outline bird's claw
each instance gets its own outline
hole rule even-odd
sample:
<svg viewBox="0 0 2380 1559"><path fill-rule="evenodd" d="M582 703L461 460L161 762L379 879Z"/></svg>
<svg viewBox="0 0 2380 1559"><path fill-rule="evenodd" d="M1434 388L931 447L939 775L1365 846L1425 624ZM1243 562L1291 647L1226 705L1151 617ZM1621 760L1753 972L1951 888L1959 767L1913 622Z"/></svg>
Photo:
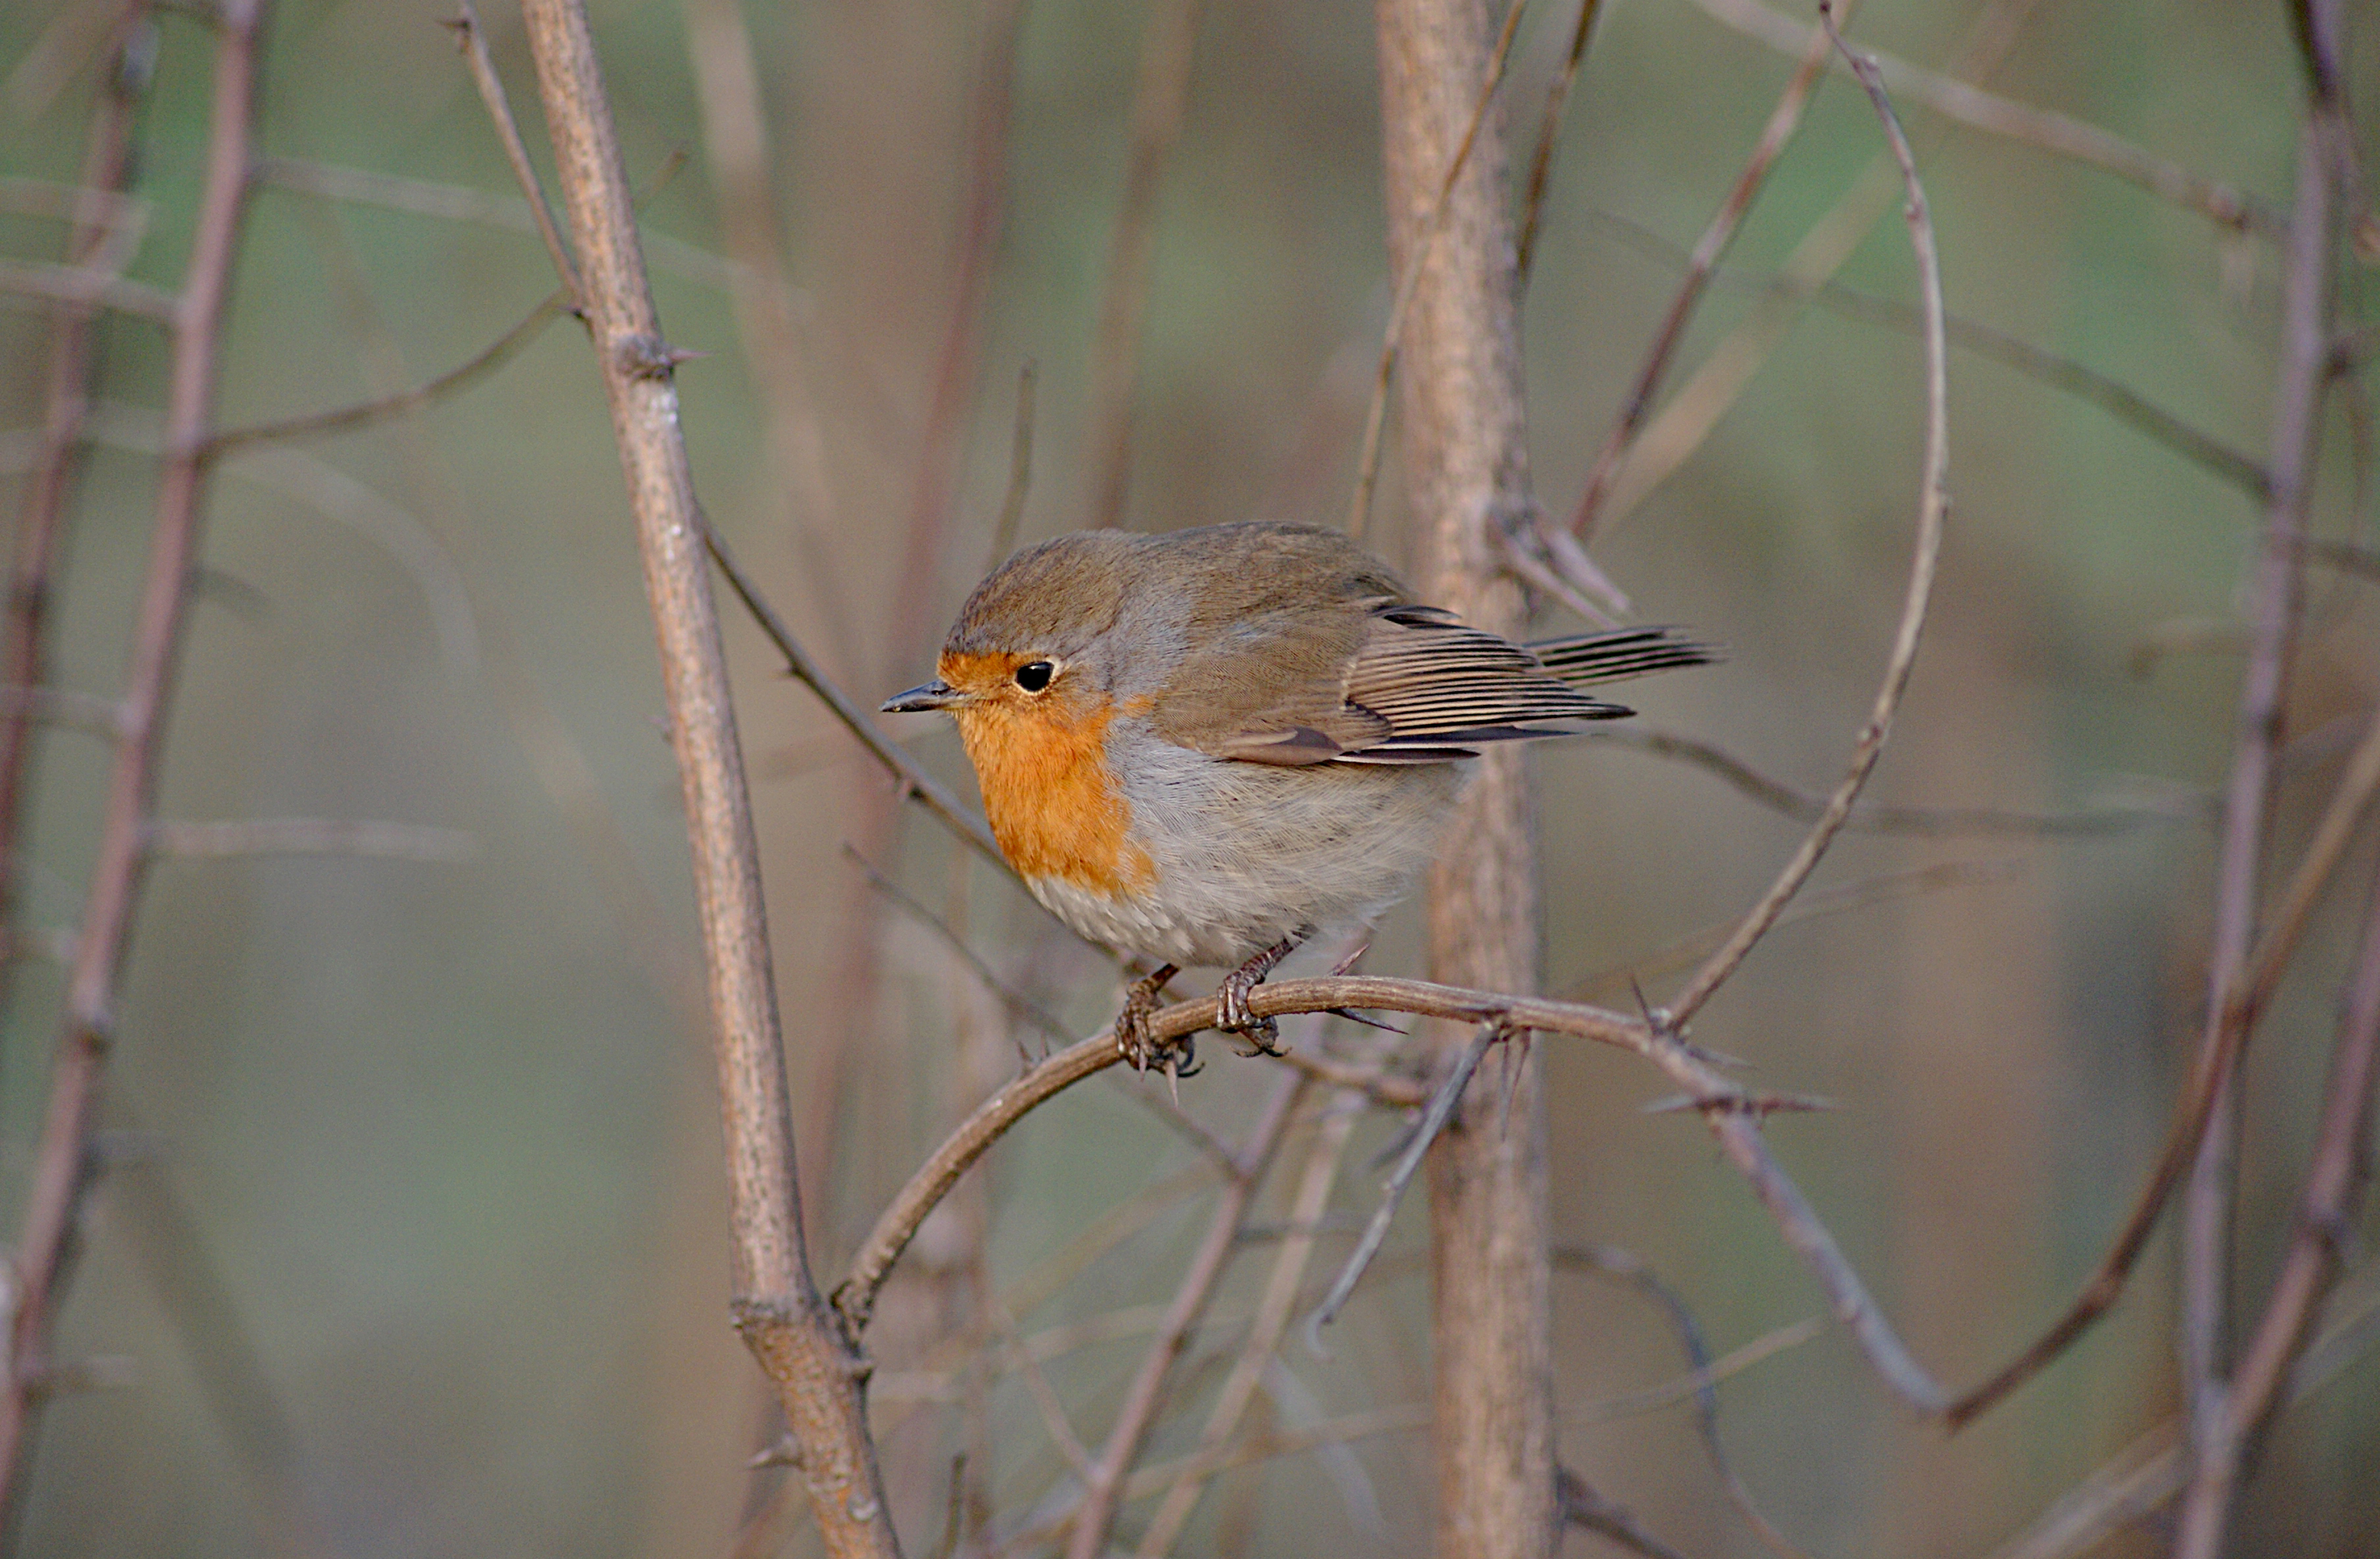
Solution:
<svg viewBox="0 0 2380 1559"><path fill-rule="evenodd" d="M1188 1037L1160 1042L1149 1032L1149 1019L1158 1007L1165 984L1179 971L1169 963L1129 986L1114 1026L1115 1040L1123 1059L1141 1073L1157 1066L1177 1080L1197 1071L1194 1048Z"/></svg>
<svg viewBox="0 0 2380 1559"><path fill-rule="evenodd" d="M1240 1053L1245 1056L1281 1055L1278 1024L1272 1017L1254 1015L1250 1005L1250 993L1264 976L1260 973L1252 974L1245 968L1227 977L1218 990L1217 1029L1235 1035L1249 1047Z"/></svg>

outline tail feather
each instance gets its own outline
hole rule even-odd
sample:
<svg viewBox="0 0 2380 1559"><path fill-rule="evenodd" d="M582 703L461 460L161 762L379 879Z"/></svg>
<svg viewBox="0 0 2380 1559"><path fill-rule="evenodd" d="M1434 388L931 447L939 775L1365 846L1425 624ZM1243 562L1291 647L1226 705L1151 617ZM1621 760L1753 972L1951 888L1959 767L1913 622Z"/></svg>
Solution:
<svg viewBox="0 0 2380 1559"><path fill-rule="evenodd" d="M1585 687L1627 679L1662 671L1714 663L1722 657L1716 647L1694 641L1670 627L1629 628L1541 640L1525 646L1553 676L1574 687Z"/></svg>

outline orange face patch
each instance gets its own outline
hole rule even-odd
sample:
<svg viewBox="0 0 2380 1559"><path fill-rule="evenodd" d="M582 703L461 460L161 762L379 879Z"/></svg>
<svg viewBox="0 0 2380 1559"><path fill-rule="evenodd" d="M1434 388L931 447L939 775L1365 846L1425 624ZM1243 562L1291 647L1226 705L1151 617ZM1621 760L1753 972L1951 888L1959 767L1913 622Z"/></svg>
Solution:
<svg viewBox="0 0 2380 1559"><path fill-rule="evenodd" d="M1014 687L1014 667L1037 657L1024 654L943 655L937 670L949 685L980 697L954 711L965 748L975 769L993 834L1012 864L1027 877L1054 877L1102 894L1115 895L1153 883L1156 871L1148 853L1126 837L1131 810L1107 774L1104 739L1111 712L1105 699L1072 693L1061 687L1039 698Z"/></svg>

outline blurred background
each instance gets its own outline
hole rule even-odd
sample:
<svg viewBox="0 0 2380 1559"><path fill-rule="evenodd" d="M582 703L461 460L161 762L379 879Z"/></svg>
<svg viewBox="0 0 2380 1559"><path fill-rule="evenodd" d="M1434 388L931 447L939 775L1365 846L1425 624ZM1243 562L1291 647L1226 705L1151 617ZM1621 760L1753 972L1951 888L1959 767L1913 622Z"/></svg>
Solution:
<svg viewBox="0 0 2380 1559"><path fill-rule="evenodd" d="M171 820L384 819L468 836L463 858L163 860L149 876L107 1088L119 1164L94 1200L61 1357L99 1360L110 1386L49 1407L25 1550L42 1554L807 1553L799 1491L744 1463L770 1434L757 1372L728 1326L716 1101L650 625L602 395L567 320L424 414L256 447L223 464L164 773ZM1036 368L1031 480L1015 540L1120 518L1153 530L1260 517L1341 523L1386 314L1375 61L1368 9L1220 0L1205 5L600 3L594 6L707 509L819 659L870 707L923 677L965 589L995 557L1021 373ZM1955 507L1937 614L1872 799L1997 811L1961 827L1853 834L1696 1028L1758 1085L1841 1101L1769 1134L1920 1358L1963 1385L1996 1367L2064 1305L2119 1225L2155 1151L2192 1041L2239 668L2236 592L2252 500L2105 406L1969 347L1951 359ZM1882 665L1906 567L1923 433L1908 242L1873 114L1840 76L1821 86L1670 376L1704 408L1663 426L1674 457L1639 460L1594 547L1640 616L1722 642L1722 665L1631 689L1640 730L1713 743L1788 786L1822 793L1840 772ZM1722 1387L1722 1431L1762 1507L1815 1554L1988 1553L2176 1407L2170 1236L2160 1233L2120 1309L2066 1360L1957 1439L1915 1425L1885 1396L1814 1286L1692 1118L1638 1108L1670 1090L1642 1065L1549 1041L1555 1227L1569 1246L1622 1248L1679 1292L1718 1352L1770 1345ZM1117 995L1112 970L916 810L723 604L755 777L814 1260L830 1284L891 1189L1044 1036L950 942L1072 1031L1094 1031ZM436 3L288 0L264 61L261 179L239 262L218 420L226 427L347 405L473 359L537 306L554 278ZM871 1335L884 1463L913 1553L941 1532L953 1455L969 1450L963 1504L1013 1535L1066 1473L1052 1402L1094 1447L1206 1221L1213 1182L1194 1142L1102 1078L1056 1101L1001 1146L905 1261ZM2262 460L2274 382L2277 248L2020 138L1982 134L1902 94L1934 207L1953 313L2118 383L2225 447ZM1535 483L1566 515L1675 286L1689 247L1742 168L1793 62L1720 15L1751 0L1608 0L1571 99L1524 310ZM1864 43L2058 110L2286 213L2302 83L2283 8L2216 0L1876 0L1856 19ZM1632 746L1625 732L1540 757L1548 991L1658 1001L1682 968L1673 949L1741 914L1804 828L1706 770ZM1208 1491L1179 1553L1420 1554L1428 1545L1423 1198L1318 1358L1293 1337L1260 1419L1306 1446L1249 1462ZM1559 1271L1554 1290L1563 1463L1694 1554L1759 1553L1675 1395L1645 1400L1687 1368L1665 1312L1625 1285ZM106 325L97 444L78 493L60 579L58 685L116 688L154 482L162 333ZM2243 1505L2240 1553L2380 1552L2380 1362L2362 1274L2332 1313L2362 1316L2282 1426ZM2337 995L2374 870L2362 841L2260 1032L2250 1066L2239 1284L2256 1307L2312 1137ZM0 175L74 181L114 6L26 0L0 10ZM2289 730L2275 859L2286 863L2374 697L2374 614L2346 576L2317 571ZM176 286L202 173L210 43L184 14L163 15L141 118L134 277ZM1146 200L1146 312L1133 371L1099 368L1147 33L1192 27L1186 104ZM42 747L24 867L23 925L70 931L94 846L103 749L69 729ZM14 1220L48 1079L60 970L27 957L0 1032L0 1215ZM1251 1239L1188 1359L1153 1461L1193 1445L1274 1247ZM0 311L0 451L13 504L41 415L46 315L24 298ZM1523 18L1506 93L1513 164L1524 167L1574 13ZM2333 397L2314 524L2367 535L2362 388ZM1240 1139L1279 1074L1213 1043L1181 1108ZM1312 1277L1327 1279L1378 1193L1366 1162L1400 1123L1358 1123ZM1831 240L1849 296L1803 308L1763 290ZM485 21L517 112L546 164L517 17ZM887 728L971 799L963 756L941 723ZM11 206L0 254L56 258L60 225ZM1128 481L1103 478L1110 383L1129 386ZM1422 972L1409 905L1382 929L1369 968ZM1393 436L1370 537L1401 558ZM2369 317L2371 279L2350 264L2349 318Z"/></svg>

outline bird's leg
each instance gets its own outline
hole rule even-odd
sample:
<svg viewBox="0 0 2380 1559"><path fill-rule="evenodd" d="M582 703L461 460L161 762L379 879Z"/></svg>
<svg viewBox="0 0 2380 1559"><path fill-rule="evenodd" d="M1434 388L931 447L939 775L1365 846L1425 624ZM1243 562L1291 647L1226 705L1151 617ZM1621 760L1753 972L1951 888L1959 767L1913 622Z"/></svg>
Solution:
<svg viewBox="0 0 2380 1559"><path fill-rule="evenodd" d="M1114 1032L1118 1047L1124 1060L1141 1072L1161 1058L1148 1033L1148 1019L1160 1005L1160 996L1167 982L1179 972L1177 967L1168 962L1127 987L1123 1006L1114 1023ZM1177 1063L1175 1076L1183 1075Z"/></svg>
<svg viewBox="0 0 2380 1559"><path fill-rule="evenodd" d="M1237 1034L1253 1047L1241 1054L1250 1056L1261 1054L1280 1055L1278 1025L1270 1017L1257 1017L1249 1009L1249 993L1313 932L1311 927L1303 927L1255 955L1226 977L1218 989L1218 1030Z"/></svg>

